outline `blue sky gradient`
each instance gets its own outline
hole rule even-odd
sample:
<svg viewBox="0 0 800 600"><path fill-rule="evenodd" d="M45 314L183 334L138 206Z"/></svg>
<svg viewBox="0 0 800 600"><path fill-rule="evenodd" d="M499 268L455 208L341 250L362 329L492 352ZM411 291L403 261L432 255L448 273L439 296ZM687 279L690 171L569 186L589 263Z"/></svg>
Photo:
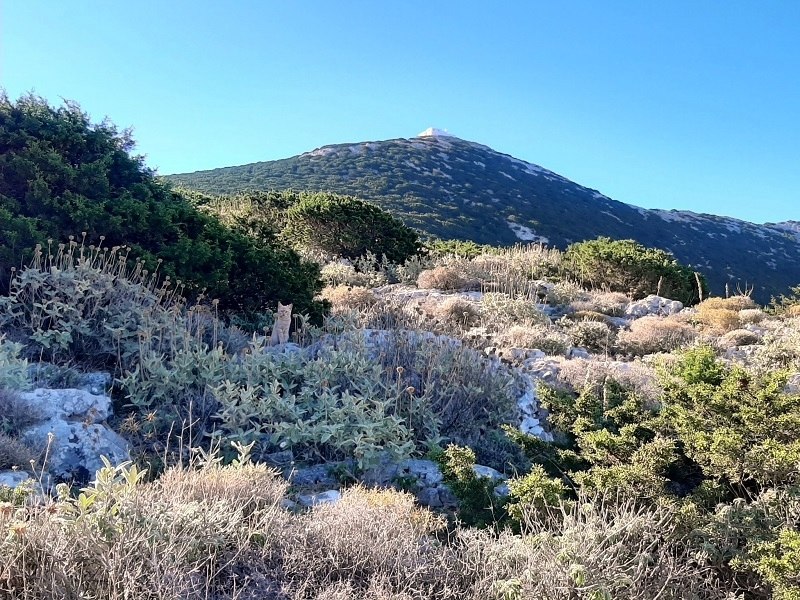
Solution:
<svg viewBox="0 0 800 600"><path fill-rule="evenodd" d="M540 165L618 200L645 207L676 208L732 216L758 222L800 219L800 2L674 1L666 2L572 1L568 2L378 1L137 0L133 3L90 0L0 0L0 83L12 99L31 90L58 104L61 97L76 101L97 120L107 116L121 127L132 126L139 150L162 175L288 157L326 144L409 137L432 125Z"/></svg>

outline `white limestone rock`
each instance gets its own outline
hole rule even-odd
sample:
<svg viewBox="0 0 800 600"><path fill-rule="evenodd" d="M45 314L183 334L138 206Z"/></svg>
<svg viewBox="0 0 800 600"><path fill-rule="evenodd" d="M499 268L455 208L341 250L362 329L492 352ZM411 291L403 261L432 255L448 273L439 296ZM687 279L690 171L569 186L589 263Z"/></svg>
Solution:
<svg viewBox="0 0 800 600"><path fill-rule="evenodd" d="M32 413L40 415L41 420L22 431L20 437L27 445L36 450L47 451L47 460L43 467L57 480L87 482L94 478L97 470L104 466L100 456L105 456L115 465L130 459L127 441L107 426L104 421L113 414L111 400L106 394L95 394L83 389L52 389L40 388L20 395L21 400L28 403ZM104 379L98 377L97 385L102 387Z"/></svg>
<svg viewBox="0 0 800 600"><path fill-rule="evenodd" d="M627 316L638 318L650 315L667 316L681 312L684 308L681 302L655 295L650 295L645 298L637 301L631 302L627 307L625 312Z"/></svg>
<svg viewBox="0 0 800 600"><path fill-rule="evenodd" d="M314 494L307 494L298 496L298 501L301 506L308 507L316 506L326 504L333 504L341 500L341 492L337 490L329 490Z"/></svg>

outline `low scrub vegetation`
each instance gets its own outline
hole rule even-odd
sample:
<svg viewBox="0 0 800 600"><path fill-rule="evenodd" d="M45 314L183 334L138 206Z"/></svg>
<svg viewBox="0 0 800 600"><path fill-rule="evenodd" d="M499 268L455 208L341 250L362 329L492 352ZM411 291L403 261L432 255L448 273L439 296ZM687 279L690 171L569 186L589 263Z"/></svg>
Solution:
<svg viewBox="0 0 800 600"><path fill-rule="evenodd" d="M793 295L762 310L747 295L707 299L704 280L663 252L605 239L576 244L564 253L537 245L500 249L459 242L432 242L420 249L408 229L356 199L298 192L257 193L236 203L163 187L129 151L128 139L109 125L92 125L78 108L53 109L34 97L0 105L3 123L31 119L0 133L11 149L2 165L28 165L35 177L23 180L0 168L0 262L26 265L8 274L0 298L0 467L7 482L26 471L35 483L0 490L0 598L90 598L472 599L738 598L747 600L800 598L800 324ZM103 466L92 482L57 481L47 474L48 448L34 447L26 430L43 419L23 393L36 387L85 387L83 376L100 368L115 410L108 423L128 441L134 462ZM289 343L271 345L275 301L296 301ZM420 484L397 465L425 465L439 501L435 510L421 506ZM304 495L329 486L336 481L339 501L314 505ZM303 469L324 474L308 484L285 480ZM142 217L135 223L117 218L116 201ZM26 144L37 122L44 146ZM399 469L389 482L374 475L387 466ZM328 220L337 222L334 238L321 236ZM660 292L695 308L646 296ZM110 160L117 180L95 167ZM58 160L44 161L42 146L56 152ZM73 227L87 234L68 239Z"/></svg>

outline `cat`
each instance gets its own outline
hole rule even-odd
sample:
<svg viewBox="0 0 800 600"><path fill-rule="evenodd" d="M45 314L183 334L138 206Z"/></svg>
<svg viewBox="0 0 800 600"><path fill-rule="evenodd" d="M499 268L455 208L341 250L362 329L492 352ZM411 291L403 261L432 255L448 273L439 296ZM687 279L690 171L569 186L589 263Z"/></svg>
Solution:
<svg viewBox="0 0 800 600"><path fill-rule="evenodd" d="M292 304L284 305L279 302L269 343L270 346L275 346L279 344L283 344L287 342L289 338L289 330L291 322L291 318Z"/></svg>

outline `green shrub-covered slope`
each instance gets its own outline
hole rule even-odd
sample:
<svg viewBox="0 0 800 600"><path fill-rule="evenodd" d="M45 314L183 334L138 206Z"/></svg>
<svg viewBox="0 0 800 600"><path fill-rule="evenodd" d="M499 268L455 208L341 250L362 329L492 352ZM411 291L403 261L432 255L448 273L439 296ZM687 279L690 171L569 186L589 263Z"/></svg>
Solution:
<svg viewBox="0 0 800 600"><path fill-rule="evenodd" d="M445 239L455 238L485 244L506 245L521 241L515 230L523 237L541 236L557 247L600 236L635 240L643 244L671 251L679 260L707 274L713 292L723 294L727 283L732 291L754 287L754 297L766 302L800 280L800 243L791 228L758 225L730 218L675 211L647 210L619 202L547 170L477 144L454 137L419 137L415 138L327 146L287 159L168 176L169 180L204 192L228 194L243 190L300 189L348 194L373 201L415 228Z"/></svg>

